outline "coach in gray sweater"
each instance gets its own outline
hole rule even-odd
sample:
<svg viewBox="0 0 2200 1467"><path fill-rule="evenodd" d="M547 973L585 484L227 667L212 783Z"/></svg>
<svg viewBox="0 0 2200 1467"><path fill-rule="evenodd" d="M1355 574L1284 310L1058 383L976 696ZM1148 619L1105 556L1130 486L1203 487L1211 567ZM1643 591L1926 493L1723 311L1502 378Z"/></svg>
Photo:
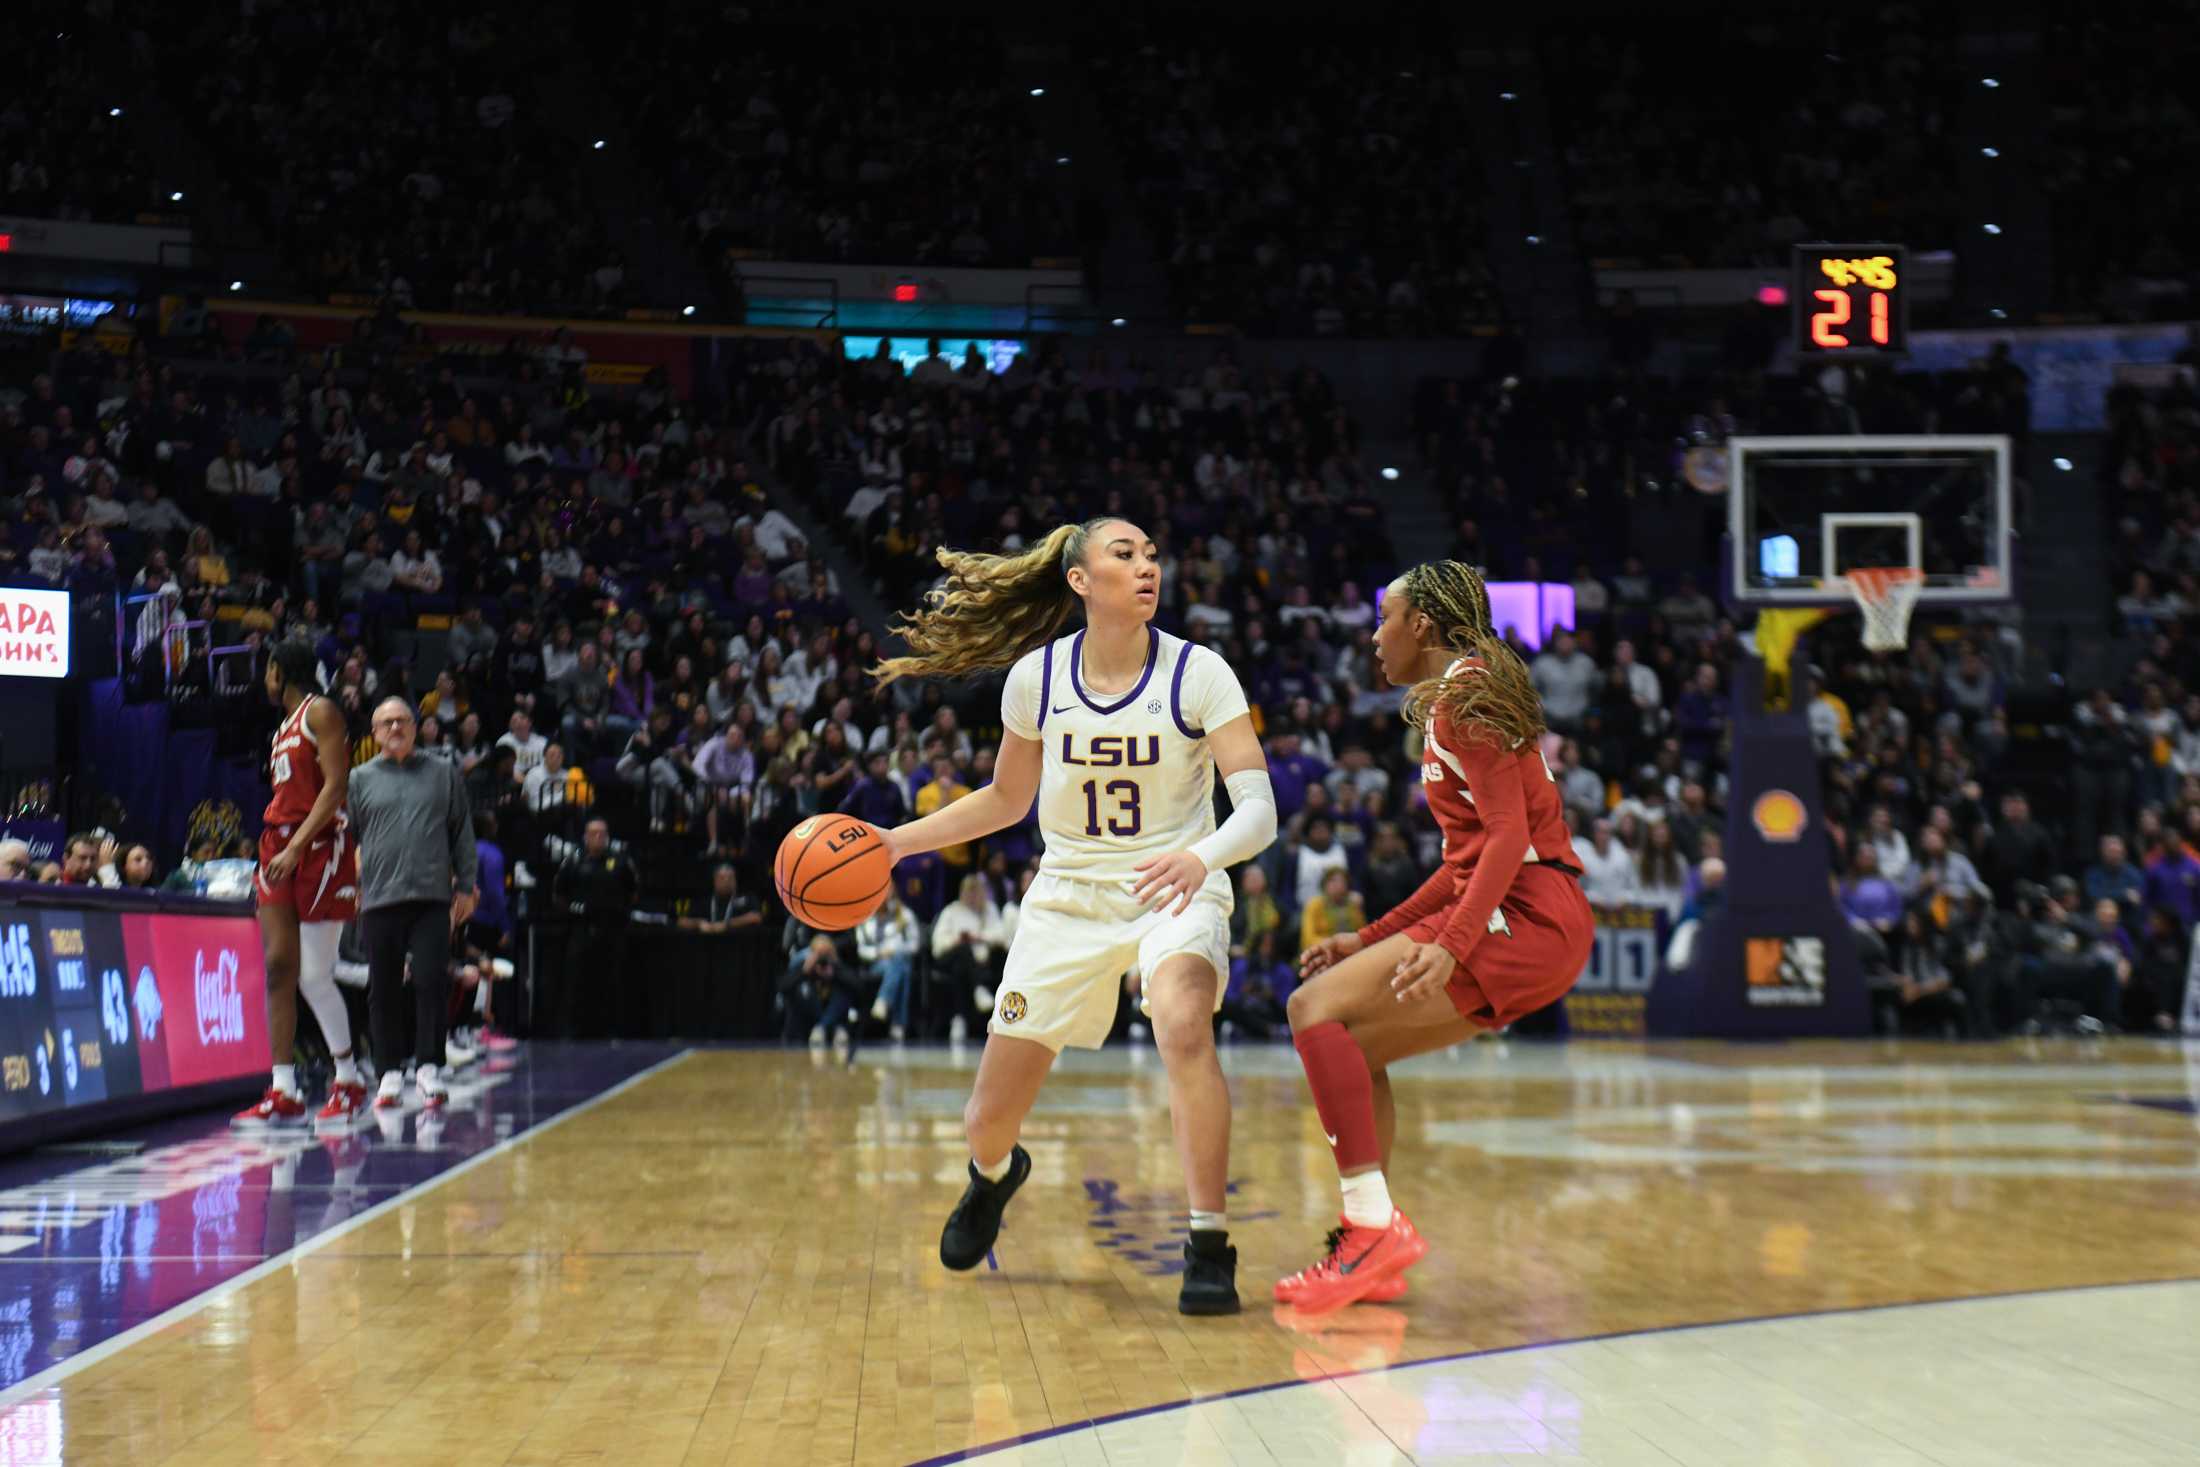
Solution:
<svg viewBox="0 0 2200 1467"><path fill-rule="evenodd" d="M415 713L403 699L391 698L377 706L371 726L382 754L351 773L349 800L351 825L358 848L361 940L367 954L373 1054L381 1073L377 1107L402 1106L404 1005L408 957L416 1022L413 1052L422 1107L439 1108L448 1097L440 1074L445 1054L451 932L471 915L476 900L477 854L467 796L456 763L419 751Z"/></svg>

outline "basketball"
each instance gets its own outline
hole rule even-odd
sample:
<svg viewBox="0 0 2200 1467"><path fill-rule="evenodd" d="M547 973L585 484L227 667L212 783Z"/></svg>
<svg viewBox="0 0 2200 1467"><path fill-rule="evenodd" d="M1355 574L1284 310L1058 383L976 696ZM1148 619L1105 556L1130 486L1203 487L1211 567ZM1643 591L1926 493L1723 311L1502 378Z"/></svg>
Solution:
<svg viewBox="0 0 2200 1467"><path fill-rule="evenodd" d="M781 843L774 862L774 880L781 900L802 923L819 930L838 931L856 927L881 905L891 883L891 866L880 831L855 817L829 814L810 817L791 830Z"/></svg>

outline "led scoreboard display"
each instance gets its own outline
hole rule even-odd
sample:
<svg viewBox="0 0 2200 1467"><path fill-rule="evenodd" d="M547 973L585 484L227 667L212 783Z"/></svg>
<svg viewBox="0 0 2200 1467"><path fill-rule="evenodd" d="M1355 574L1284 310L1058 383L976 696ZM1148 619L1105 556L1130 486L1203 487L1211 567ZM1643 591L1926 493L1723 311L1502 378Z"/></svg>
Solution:
<svg viewBox="0 0 2200 1467"><path fill-rule="evenodd" d="M1849 355L1891 355L1907 352L1908 329L1907 251L1904 246L1880 244L1808 244L1795 246L1793 290L1795 349L1800 356Z"/></svg>

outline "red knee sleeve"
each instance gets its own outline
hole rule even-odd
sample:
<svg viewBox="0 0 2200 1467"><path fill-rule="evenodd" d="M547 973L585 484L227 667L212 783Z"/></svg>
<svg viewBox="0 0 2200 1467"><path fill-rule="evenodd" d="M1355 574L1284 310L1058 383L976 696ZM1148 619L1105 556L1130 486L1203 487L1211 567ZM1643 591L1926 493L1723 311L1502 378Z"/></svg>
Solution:
<svg viewBox="0 0 2200 1467"><path fill-rule="evenodd" d="M1331 1143L1339 1172L1381 1164L1374 1112L1370 1072L1360 1048L1344 1025L1331 1020L1297 1032L1294 1037L1325 1134Z"/></svg>

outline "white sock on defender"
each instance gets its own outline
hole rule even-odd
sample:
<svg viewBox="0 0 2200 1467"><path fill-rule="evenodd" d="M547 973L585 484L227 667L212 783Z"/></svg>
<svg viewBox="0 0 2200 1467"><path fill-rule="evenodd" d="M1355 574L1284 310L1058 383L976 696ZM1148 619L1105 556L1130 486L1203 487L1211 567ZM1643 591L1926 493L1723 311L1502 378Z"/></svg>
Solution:
<svg viewBox="0 0 2200 1467"><path fill-rule="evenodd" d="M1383 1173L1379 1169L1342 1179L1343 1211L1346 1220L1356 1226L1379 1228L1388 1226L1392 1220L1394 1209Z"/></svg>

